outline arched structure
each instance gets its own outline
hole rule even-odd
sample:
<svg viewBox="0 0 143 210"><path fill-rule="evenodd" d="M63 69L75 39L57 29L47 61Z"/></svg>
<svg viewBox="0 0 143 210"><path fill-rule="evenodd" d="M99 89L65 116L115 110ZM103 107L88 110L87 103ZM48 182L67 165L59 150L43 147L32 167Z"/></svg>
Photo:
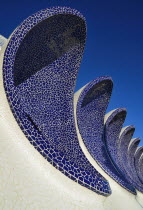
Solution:
<svg viewBox="0 0 143 210"><path fill-rule="evenodd" d="M126 113L127 113L125 108L120 108L113 110L106 114L104 119L105 129L104 127L105 131L103 132L105 132L104 136L105 136L104 140L110 155L114 162L115 164L117 160L117 155L119 143L119 135L121 131L124 121L126 117Z"/></svg>
<svg viewBox="0 0 143 210"><path fill-rule="evenodd" d="M108 152L104 139L105 138L104 133L104 117L107 106L110 98L112 87L112 82L110 78L108 77L100 77L95 80L89 83L84 87L79 96L77 104L77 113L76 111L78 128L84 143L92 157L93 157L104 171L126 189L133 193L135 193L135 189L130 185L125 177L120 172L116 167L116 166L113 162Z"/></svg>
<svg viewBox="0 0 143 210"><path fill-rule="evenodd" d="M128 155L127 159L128 157L127 161L128 159L127 163L128 167L128 173L131 179L135 181L136 179L136 182L139 182L137 174L134 163L134 158L135 152L137 148L139 143L140 143L140 138L135 138L131 139L131 140L128 147L128 152L127 157Z"/></svg>
<svg viewBox="0 0 143 210"><path fill-rule="evenodd" d="M117 161L118 166L121 170L125 176L133 186L141 192L143 192L143 187L138 178L137 177L133 177L131 173L130 172L130 168L128 164L128 148L135 129L134 126L128 126L123 128L120 134L118 153L118 163Z"/></svg>
<svg viewBox="0 0 143 210"><path fill-rule="evenodd" d="M74 95L75 82L82 57L86 38L86 26L85 19L81 13L76 10L65 7L56 7L48 9L42 10L34 14L28 18L19 26L14 31L11 35L8 40L0 35L0 91L1 95L0 100L0 159L1 176L0 183L0 209L40 209L44 210L51 209L66 209L70 210L77 209L81 210L85 209L96 210L116 210L126 209L141 210L143 205L142 198L142 184L141 179L142 167L138 166L142 164L142 149L136 149L135 158L130 158L137 145L138 141L134 141L133 148L130 140L134 130L133 126L123 129L120 136L119 135L122 126L126 115L126 110L122 108L114 110L105 115L106 109L108 105L112 90L113 83L111 78L106 76L100 77L89 83ZM137 168L136 176L134 179L129 172L131 163ZM115 146L117 153L114 150Z"/></svg>
<svg viewBox="0 0 143 210"><path fill-rule="evenodd" d="M3 69L5 90L13 113L20 127L33 146L55 167L71 179L88 188L98 193L106 196L111 193L108 183L93 167L87 160L79 146L74 123L73 104L73 97L76 77L82 56L86 37L86 25L83 16L78 12L69 8L63 7L57 7L55 8L43 10L26 19L13 33L8 44L4 57Z"/></svg>
<svg viewBox="0 0 143 210"><path fill-rule="evenodd" d="M141 160L142 159L140 159L143 153L143 146L141 146L137 148L135 152L134 159L135 168L139 179L140 179L140 175L138 174L140 174L139 169L140 165L139 167L140 164L139 164ZM141 182L142 184L142 179L140 180Z"/></svg>
<svg viewBox="0 0 143 210"><path fill-rule="evenodd" d="M143 184L143 153L140 157L140 158L138 162L138 170L137 170L139 178L142 184Z"/></svg>

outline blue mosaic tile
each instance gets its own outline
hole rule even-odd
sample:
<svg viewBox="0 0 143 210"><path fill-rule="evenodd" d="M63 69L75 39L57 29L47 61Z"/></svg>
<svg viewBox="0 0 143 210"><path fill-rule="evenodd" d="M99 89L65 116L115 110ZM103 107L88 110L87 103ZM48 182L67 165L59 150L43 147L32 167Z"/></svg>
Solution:
<svg viewBox="0 0 143 210"><path fill-rule="evenodd" d="M105 123L105 127L104 129L105 135L104 133L105 139L104 137L105 143L106 145L110 155L113 161L116 163L117 159L117 155L119 140L119 135L121 131L123 124L125 120L126 116L127 113L125 108L119 108L114 110L109 113L107 113L105 117L108 115L107 119Z"/></svg>
<svg viewBox="0 0 143 210"><path fill-rule="evenodd" d="M134 158L135 152L137 148L139 143L140 143L140 138L135 138L131 139L131 140L128 147L127 155L128 161L127 161L129 173L131 177L135 180L138 179L137 174L135 168L134 162Z"/></svg>
<svg viewBox="0 0 143 210"><path fill-rule="evenodd" d="M131 139L135 130L134 126L128 126L122 129L119 139L118 157L118 159L117 164L119 168L120 168L124 175L128 180L135 188L141 192L143 192L143 185L142 187L141 183L137 177L138 176L132 176L132 174L130 172L130 166L128 164L128 148L130 144Z"/></svg>
<svg viewBox="0 0 143 210"><path fill-rule="evenodd" d="M42 10L26 19L21 25L16 28L11 37L4 55L3 70L4 85L7 96L12 112L20 127L30 142L41 154L49 162L68 177L85 187L99 194L106 196L111 195L111 190L108 183L103 176L101 176L89 162L83 153L79 145L75 126L73 106L73 98L76 79L84 48L86 33L86 26L84 17L78 11L64 7L56 7L54 8Z"/></svg>
<svg viewBox="0 0 143 210"><path fill-rule="evenodd" d="M126 171L125 170L124 166L126 166L127 160L128 154L127 156L128 152L127 154L129 144L133 135L135 130L134 126L129 126L122 128L119 138L118 149L117 154L117 158L118 156L117 162L119 166L119 167L122 171Z"/></svg>
<svg viewBox="0 0 143 210"><path fill-rule="evenodd" d="M78 128L84 143L89 152L103 170L118 183L123 187L129 191L134 194L136 194L136 192L134 188L116 167L116 166L111 159L111 158L107 149L104 138L104 117L107 106L111 95L112 89L112 81L110 77L100 77L89 83L84 88L79 96L77 104L77 109L76 111Z"/></svg>
<svg viewBox="0 0 143 210"><path fill-rule="evenodd" d="M139 179L142 184L142 179L140 179L139 173L139 169L140 165L139 167L139 161L143 153L143 146L141 146L137 148L135 152L134 159L135 168Z"/></svg>
<svg viewBox="0 0 143 210"><path fill-rule="evenodd" d="M137 170L138 176L142 184L143 184L143 154L142 154L138 162L138 166Z"/></svg>

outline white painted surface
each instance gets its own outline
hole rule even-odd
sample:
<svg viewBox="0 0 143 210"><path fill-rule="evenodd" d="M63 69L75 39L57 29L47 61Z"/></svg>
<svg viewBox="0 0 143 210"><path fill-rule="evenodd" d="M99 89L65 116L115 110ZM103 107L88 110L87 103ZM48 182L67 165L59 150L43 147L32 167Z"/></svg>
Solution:
<svg viewBox="0 0 143 210"><path fill-rule="evenodd" d="M2 52L3 47L4 48L7 43L7 40L4 36L0 35L0 55Z"/></svg>

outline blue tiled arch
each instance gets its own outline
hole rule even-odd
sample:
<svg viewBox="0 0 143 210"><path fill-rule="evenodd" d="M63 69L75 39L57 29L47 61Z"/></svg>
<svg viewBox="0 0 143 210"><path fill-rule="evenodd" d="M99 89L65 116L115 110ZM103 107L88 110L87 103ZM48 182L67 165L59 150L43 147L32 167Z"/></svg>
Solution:
<svg viewBox="0 0 143 210"><path fill-rule="evenodd" d="M141 146L137 148L135 152L134 159L134 164L136 171L137 174L140 181L142 184L142 179L140 180L140 176L138 175L139 171L139 166L140 168L139 163L139 161L143 153L143 146ZM142 187L143 187L143 186L142 185Z"/></svg>
<svg viewBox="0 0 143 210"><path fill-rule="evenodd" d="M134 194L136 194L135 190L124 176L119 171L114 164L109 155L104 139L104 117L112 91L112 81L110 77L100 77L91 82L87 84L80 94L78 99L77 106L76 114L77 116L77 122L80 134L86 147L91 155L105 172L123 187Z"/></svg>
<svg viewBox="0 0 143 210"><path fill-rule="evenodd" d="M119 135L121 131L124 121L126 117L126 114L127 112L125 108L119 108L110 112L105 115L105 118L107 118L105 122L105 129L104 127L105 133L105 141L106 145L111 157L116 164L117 157L117 153L119 141Z"/></svg>
<svg viewBox="0 0 143 210"><path fill-rule="evenodd" d="M143 192L143 188L137 176L132 176L132 174L130 172L130 168L128 164L128 148L130 144L131 140L132 137L135 130L134 126L128 126L124 128L123 128L120 135L119 140L118 156L118 160L117 164L118 166L121 170L125 176L134 187L141 192Z"/></svg>
<svg viewBox="0 0 143 210"><path fill-rule="evenodd" d="M138 176L142 184L143 184L143 152L142 155L141 155L139 160L138 163L138 170L137 173L138 171Z"/></svg>
<svg viewBox="0 0 143 210"><path fill-rule="evenodd" d="M140 143L140 138L135 138L131 139L131 140L128 147L127 155L128 157L127 156L128 161L127 161L129 173L133 180L134 180L138 179L137 174L135 169L134 160L134 155L139 143Z"/></svg>
<svg viewBox="0 0 143 210"><path fill-rule="evenodd" d="M57 7L54 8L42 10L26 19L13 33L11 37L5 52L3 66L4 86L11 109L20 127L33 146L55 167L71 179L77 182L83 186L93 191L106 196L110 195L111 191L108 183L94 168L85 157L79 145L76 133L73 108L73 97L76 78L84 48L85 38L76 42L72 39L76 39L79 33L83 35L86 31L86 27L84 18L78 11L64 7ZM40 24L45 20L55 15L55 16L61 14L75 16L76 21L82 22L82 27L74 29L75 31L70 32L70 38L74 44L69 47L64 43L65 48L60 55L50 61L47 66L42 66L38 71L32 69L37 63L33 59L28 71L27 76L25 76L21 80L18 74L19 63L26 62L31 62L23 59L29 57L24 57L22 49L26 49L24 53L32 52L27 50L29 46L31 35L29 36L38 24ZM52 48L56 54L60 48L54 48L52 40ZM40 34L38 34L38 38L41 39ZM23 44L21 49L19 51L21 44ZM18 75L15 77L14 72ZM40 63L40 55L38 58Z"/></svg>

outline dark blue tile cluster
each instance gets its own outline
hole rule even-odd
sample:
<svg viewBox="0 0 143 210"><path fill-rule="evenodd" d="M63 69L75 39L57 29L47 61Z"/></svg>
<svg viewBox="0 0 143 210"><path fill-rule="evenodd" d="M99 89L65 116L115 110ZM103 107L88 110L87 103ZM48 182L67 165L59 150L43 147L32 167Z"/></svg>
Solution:
<svg viewBox="0 0 143 210"><path fill-rule="evenodd" d="M105 137L107 138L109 134L109 133L104 132L104 117L107 106L111 95L112 89L112 81L110 77L100 77L87 84L83 90L82 91L78 99L76 114L77 114L77 122L79 130L80 133L84 143L92 157L93 157L103 170L117 182L122 186L129 191L134 194L136 194L136 192L134 188L123 175L120 171L116 166L110 156L105 141ZM117 128L118 136L120 131L121 127L121 123L124 119L125 111L124 109L121 110L122 116L121 114L122 120L120 121L119 119L119 127L118 130ZM109 127L109 132L111 132L110 128ZM114 114L116 115L118 111ZM114 134L112 134L113 138Z"/></svg>
<svg viewBox="0 0 143 210"><path fill-rule="evenodd" d="M83 153L79 145L75 126L73 106L73 99L75 83L84 48L86 33L86 26L84 18L78 11L64 7L53 8L42 10L26 19L13 33L11 37L5 52L3 66L4 86L11 109L20 127L30 142L41 154L46 159L55 167L71 179L77 182L83 186L99 194L106 196L111 195L111 190L108 183L95 169L89 162ZM112 83L109 79L103 81L102 87L99 87L99 94L102 90L104 96L97 105L101 111L98 113L98 119L103 119L103 115L105 107L104 103L107 104L112 87ZM88 104L88 98L83 102ZM101 135L101 128L98 135ZM96 97L101 97L98 93Z"/></svg>

